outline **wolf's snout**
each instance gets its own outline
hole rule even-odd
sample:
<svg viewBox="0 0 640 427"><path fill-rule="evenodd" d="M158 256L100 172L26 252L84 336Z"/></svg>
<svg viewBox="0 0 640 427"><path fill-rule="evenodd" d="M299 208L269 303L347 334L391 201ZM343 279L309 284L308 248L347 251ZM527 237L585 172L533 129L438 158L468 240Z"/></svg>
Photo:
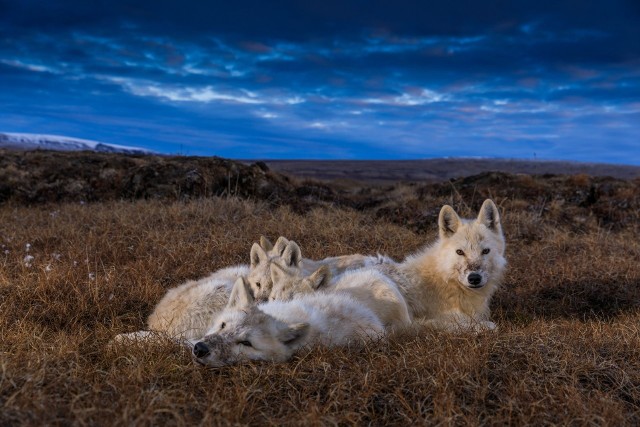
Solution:
<svg viewBox="0 0 640 427"><path fill-rule="evenodd" d="M198 342L194 345L193 352L193 353L196 357L201 358L207 356L210 352L209 347L203 342Z"/></svg>
<svg viewBox="0 0 640 427"><path fill-rule="evenodd" d="M469 274L467 279L470 285L475 286L479 285L482 281L482 277L480 274L476 273L473 273Z"/></svg>

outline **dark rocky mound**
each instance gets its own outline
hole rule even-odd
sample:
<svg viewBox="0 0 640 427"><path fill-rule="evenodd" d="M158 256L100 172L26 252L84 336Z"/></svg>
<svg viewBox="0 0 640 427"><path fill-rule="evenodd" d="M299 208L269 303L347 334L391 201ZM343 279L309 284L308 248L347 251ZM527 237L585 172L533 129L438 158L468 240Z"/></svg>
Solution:
<svg viewBox="0 0 640 427"><path fill-rule="evenodd" d="M177 199L232 195L245 198L250 197L264 199L293 191L293 186L287 176L271 172L261 164L248 165L220 158L141 156L133 156L109 153L37 151L17 152L2 150L0 154L0 202L12 201L29 204L34 203L69 201L83 201L87 202L118 199L138 199L142 198Z"/></svg>
<svg viewBox="0 0 640 427"><path fill-rule="evenodd" d="M273 171L263 161L250 164L214 157L141 156L110 153L0 150L0 203L37 204L51 202L90 202L110 200L159 199L177 200L219 196L230 196L265 201L276 206L287 205L297 212L305 212L316 206L333 206L357 209L419 231L431 228L443 203L453 204L463 215L475 212L485 198L494 198L499 204L506 201L535 216L551 218L559 224L571 224L579 231L582 224L593 224L611 229L620 228L640 220L640 179L630 180L584 175L535 175L489 172L442 182L401 183L372 186L360 183L335 183L293 177Z"/></svg>

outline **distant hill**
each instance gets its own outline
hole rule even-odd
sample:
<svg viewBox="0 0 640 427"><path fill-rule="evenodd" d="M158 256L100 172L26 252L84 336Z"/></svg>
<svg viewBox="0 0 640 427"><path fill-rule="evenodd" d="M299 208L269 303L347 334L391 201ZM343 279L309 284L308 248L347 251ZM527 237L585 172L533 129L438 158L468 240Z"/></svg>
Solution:
<svg viewBox="0 0 640 427"><path fill-rule="evenodd" d="M141 155L148 154L154 154L154 152L142 148L110 144L95 141L55 135L46 135L23 133L0 133L0 148L19 150L44 150L67 151L85 151L106 152Z"/></svg>
<svg viewBox="0 0 640 427"><path fill-rule="evenodd" d="M558 161L540 161L505 159L440 158L438 159L410 160L264 160L270 169L300 177L323 180L355 181L370 184L381 184L397 182L438 182L475 175L486 172L502 172L514 174L521 173L533 175L558 174L570 175L583 174L591 176L607 176L620 179L640 178L640 166L620 165Z"/></svg>

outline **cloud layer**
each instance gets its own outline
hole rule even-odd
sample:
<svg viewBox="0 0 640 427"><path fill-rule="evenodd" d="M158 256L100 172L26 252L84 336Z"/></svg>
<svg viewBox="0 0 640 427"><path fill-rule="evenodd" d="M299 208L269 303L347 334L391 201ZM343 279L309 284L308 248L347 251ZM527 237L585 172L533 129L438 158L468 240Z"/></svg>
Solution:
<svg viewBox="0 0 640 427"><path fill-rule="evenodd" d="M63 1L53 4L30 1L0 1L0 131L62 134L120 144L138 145L164 152L246 158L417 158L447 156L534 157L640 164L640 22L640 9L632 2L506 2L492 3L471 1L433 5L426 2L236 2L232 5L182 4L171 1L97 2Z"/></svg>

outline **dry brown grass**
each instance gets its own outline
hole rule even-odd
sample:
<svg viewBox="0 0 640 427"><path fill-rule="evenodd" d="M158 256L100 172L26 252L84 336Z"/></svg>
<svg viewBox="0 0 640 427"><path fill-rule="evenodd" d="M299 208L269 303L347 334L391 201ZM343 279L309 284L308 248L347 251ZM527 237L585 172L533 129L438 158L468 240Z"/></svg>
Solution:
<svg viewBox="0 0 640 427"><path fill-rule="evenodd" d="M0 207L0 425L185 425L202 424L307 425L344 424L402 425L417 424L492 425L554 424L637 425L640 421L640 249L637 210L623 211L624 225L613 229L592 218L566 217L562 206L552 206L545 199L495 199L503 207L510 268L504 285L491 304L499 330L477 336L460 336L410 330L360 351L315 349L304 351L287 364L256 363L214 370L194 366L187 352L168 342L147 347L107 351L106 344L117 333L138 330L166 289L229 264L247 262L250 245L264 233L273 239L282 234L299 242L305 255L316 258L353 252L382 252L398 259L435 238L433 214L446 201L468 215L486 195L470 197L453 190L447 195L402 196L412 208L424 211L425 225L406 228L394 212L319 208L300 214L286 207L272 207L264 203L222 198L189 201L140 201ZM28 267L25 263L26 255L35 257Z"/></svg>

